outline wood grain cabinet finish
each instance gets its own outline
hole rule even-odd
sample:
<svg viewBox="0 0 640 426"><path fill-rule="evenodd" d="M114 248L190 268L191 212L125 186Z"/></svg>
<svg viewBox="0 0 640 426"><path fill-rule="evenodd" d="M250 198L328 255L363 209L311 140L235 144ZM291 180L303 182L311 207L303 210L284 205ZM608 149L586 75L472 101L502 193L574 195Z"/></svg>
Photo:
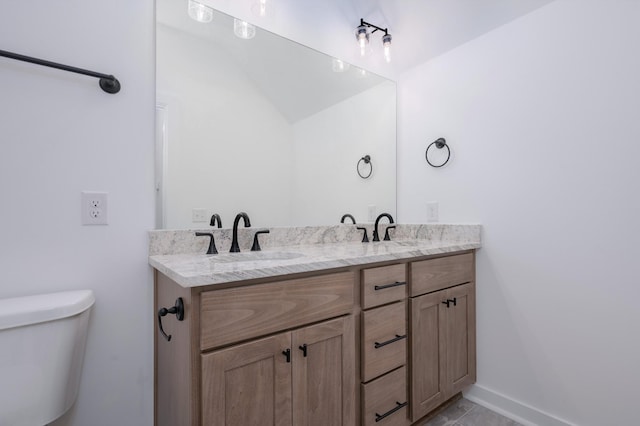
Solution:
<svg viewBox="0 0 640 426"><path fill-rule="evenodd" d="M410 302L411 328L411 407L412 419L416 421L476 380L475 317L475 284L471 282L414 298Z"/></svg>
<svg viewBox="0 0 640 426"><path fill-rule="evenodd" d="M407 368L403 366L367 384L362 384L363 406L363 410L362 425L367 426L379 425L384 426L405 426L410 424L408 413Z"/></svg>
<svg viewBox="0 0 640 426"><path fill-rule="evenodd" d="M374 268L368 268L361 271L362 310L361 317L361 344L360 348L361 358L362 402L361 413L363 425L408 425L407 413L408 409L406 372L408 331L407 322L407 288L406 275L407 265L402 263Z"/></svg>
<svg viewBox="0 0 640 426"><path fill-rule="evenodd" d="M362 381L367 382L380 375L406 364L407 331L406 300L363 312L362 317L362 333L363 337L361 349L362 359Z"/></svg>
<svg viewBox="0 0 640 426"><path fill-rule="evenodd" d="M362 308L366 309L400 300L405 300L407 293L406 270L406 264L397 264L386 266L366 269L362 270Z"/></svg>
<svg viewBox="0 0 640 426"><path fill-rule="evenodd" d="M357 423L357 388L356 347L354 309L356 284L355 272L349 271L287 280L203 291L182 288L160 273L156 273L155 295L157 308L173 304L176 297L183 297L186 306L185 321L180 322L168 317L165 328L173 333L171 342L156 337L156 378L155 425L160 426L264 426L312 426L321 425L352 426Z"/></svg>
<svg viewBox="0 0 640 426"><path fill-rule="evenodd" d="M296 330L202 355L202 419L204 425L219 426L233 425L280 426L319 426L323 425L350 426L355 425L354 331L352 315Z"/></svg>
<svg viewBox="0 0 640 426"><path fill-rule="evenodd" d="M443 257L421 261L411 263L411 297L439 290L456 285L473 281L475 276L474 253L465 253L465 254Z"/></svg>
<svg viewBox="0 0 640 426"><path fill-rule="evenodd" d="M281 426L346 426L369 425L396 426L417 425L432 410L475 380L475 254L469 251L433 258L406 259L395 264L375 264L368 268L355 266L343 272L320 271L291 279L257 281L247 284L183 288L159 272L155 273L155 310L172 305L181 296L185 304L184 322L167 316L162 324L173 339L168 342L157 333L155 340L155 426Z"/></svg>
<svg viewBox="0 0 640 426"><path fill-rule="evenodd" d="M292 375L291 364L281 352L291 348L291 337L289 332L271 337L235 346L215 352L202 355L202 420L204 425L217 426L238 425L292 426L292 396L291 383Z"/></svg>
<svg viewBox="0 0 640 426"><path fill-rule="evenodd" d="M297 426L324 426L328 425L345 426L355 425L356 419L356 408L355 389L356 385L355 366L355 341L353 316L345 316L337 319L292 331L293 401L293 423Z"/></svg>
<svg viewBox="0 0 640 426"><path fill-rule="evenodd" d="M354 274L349 272L283 281L256 285L204 292L201 296L201 349L204 350L302 325L345 314L351 313L354 302Z"/></svg>

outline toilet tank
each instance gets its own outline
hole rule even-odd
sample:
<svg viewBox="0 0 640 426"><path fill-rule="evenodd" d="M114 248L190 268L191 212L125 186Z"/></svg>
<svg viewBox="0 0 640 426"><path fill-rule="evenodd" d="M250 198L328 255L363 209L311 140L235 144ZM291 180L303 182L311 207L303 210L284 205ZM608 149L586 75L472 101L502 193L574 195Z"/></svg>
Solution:
<svg viewBox="0 0 640 426"><path fill-rule="evenodd" d="M40 426L51 422L63 415L73 404L77 395L84 355L90 309L96 300L91 290L80 290L5 299L0 299L0 377L2 381L0 388L0 426Z"/></svg>

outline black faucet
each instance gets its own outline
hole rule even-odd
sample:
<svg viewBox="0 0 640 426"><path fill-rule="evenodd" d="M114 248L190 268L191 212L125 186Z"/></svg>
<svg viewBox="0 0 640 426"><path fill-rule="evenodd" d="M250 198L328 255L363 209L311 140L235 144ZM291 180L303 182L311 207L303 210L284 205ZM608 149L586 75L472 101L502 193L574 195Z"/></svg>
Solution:
<svg viewBox="0 0 640 426"><path fill-rule="evenodd" d="M234 222L233 229L233 236L232 243L230 251L236 253L241 251L238 244L238 225L241 218L244 220L245 227L250 227L251 225L249 217L246 212L241 212L236 215Z"/></svg>
<svg viewBox="0 0 640 426"><path fill-rule="evenodd" d="M372 241L376 242L380 241L378 227L379 222L381 218L386 217L389 219L391 225L395 222L392 216L388 213L381 213L377 218L375 222L373 235L373 239Z"/></svg>
<svg viewBox="0 0 640 426"><path fill-rule="evenodd" d="M353 224L356 224L356 221L353 215L349 214L344 214L341 219L340 223L345 223L345 219L350 218L352 220Z"/></svg>
<svg viewBox="0 0 640 426"><path fill-rule="evenodd" d="M195 235L198 236L205 236L210 238L209 243L208 249L206 253L207 254L218 254L218 252L215 245L215 242L213 234L211 233L196 232Z"/></svg>
<svg viewBox="0 0 640 426"><path fill-rule="evenodd" d="M217 220L217 226L218 228L222 228L221 218L219 214L215 213L211 216L210 222L210 226L215 226Z"/></svg>

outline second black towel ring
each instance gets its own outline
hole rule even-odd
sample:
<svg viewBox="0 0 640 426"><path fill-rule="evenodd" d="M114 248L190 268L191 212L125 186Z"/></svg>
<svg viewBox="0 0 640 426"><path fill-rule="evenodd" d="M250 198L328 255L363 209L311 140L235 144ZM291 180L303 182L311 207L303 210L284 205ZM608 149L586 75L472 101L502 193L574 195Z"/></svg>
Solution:
<svg viewBox="0 0 640 426"><path fill-rule="evenodd" d="M364 179L366 179L370 177L372 173L373 168L370 155L366 155L360 159L357 164L357 172L360 177ZM364 164L368 164L370 169L368 174L364 175L361 173L360 168L362 162L364 162Z"/></svg>
<svg viewBox="0 0 640 426"><path fill-rule="evenodd" d="M444 166L449 161L451 153L450 149L446 142L445 138L439 138L430 144L427 148L425 153L425 157L428 164L433 167L438 168ZM437 149L447 148L447 156L445 160L442 164L437 165L432 163L429 159L429 150L434 144Z"/></svg>

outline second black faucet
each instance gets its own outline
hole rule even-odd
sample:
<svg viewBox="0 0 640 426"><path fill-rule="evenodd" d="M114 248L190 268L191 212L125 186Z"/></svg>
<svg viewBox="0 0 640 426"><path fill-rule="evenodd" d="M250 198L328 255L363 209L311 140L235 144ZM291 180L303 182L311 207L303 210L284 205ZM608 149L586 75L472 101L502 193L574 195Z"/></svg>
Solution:
<svg viewBox="0 0 640 426"><path fill-rule="evenodd" d="M379 222L381 218L386 217L390 220L390 224L394 224L394 220L392 216L388 213L381 213L377 218L375 222L373 234L373 241L376 242L380 241L378 228Z"/></svg>
<svg viewBox="0 0 640 426"><path fill-rule="evenodd" d="M238 241L238 225L241 218L243 219L245 227L251 227L249 216L245 212L241 212L236 215L234 222L232 238L232 242L230 252L235 253L240 252Z"/></svg>

